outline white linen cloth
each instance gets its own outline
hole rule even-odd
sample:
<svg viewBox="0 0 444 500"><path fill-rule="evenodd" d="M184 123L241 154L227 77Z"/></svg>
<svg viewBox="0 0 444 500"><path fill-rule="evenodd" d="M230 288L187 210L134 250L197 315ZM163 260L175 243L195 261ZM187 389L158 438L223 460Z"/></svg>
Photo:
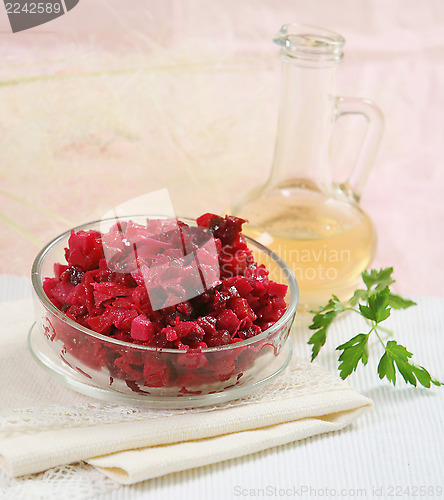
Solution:
<svg viewBox="0 0 444 500"><path fill-rule="evenodd" d="M60 384L35 363L27 348L27 335L32 323L33 310L31 300L0 303L2 322L0 343L0 465L11 476L30 474L66 464L86 461L121 483L129 484L173 472L197 467L241 456L322 433L340 429L349 424L373 404L371 400L361 395L338 378L316 365L294 358L289 368L261 391L243 399L211 407L189 410L155 410L128 407L100 402L74 392Z"/></svg>

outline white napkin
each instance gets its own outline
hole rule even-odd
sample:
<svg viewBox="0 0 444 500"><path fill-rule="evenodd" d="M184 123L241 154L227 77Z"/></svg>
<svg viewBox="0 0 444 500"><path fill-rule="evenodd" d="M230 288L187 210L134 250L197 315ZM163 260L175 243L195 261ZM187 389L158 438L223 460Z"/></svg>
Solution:
<svg viewBox="0 0 444 500"><path fill-rule="evenodd" d="M371 401L350 388L342 381L316 365L294 358L287 370L259 392L243 399L211 407L189 410L153 410L103 403L78 394L63 386L35 363L27 349L27 334L32 324L32 305L30 301L0 303L2 322L0 341L0 466L12 476L35 473L56 466L84 460L119 482L129 484L173 472L201 466L241 456L315 435L345 427L372 405Z"/></svg>

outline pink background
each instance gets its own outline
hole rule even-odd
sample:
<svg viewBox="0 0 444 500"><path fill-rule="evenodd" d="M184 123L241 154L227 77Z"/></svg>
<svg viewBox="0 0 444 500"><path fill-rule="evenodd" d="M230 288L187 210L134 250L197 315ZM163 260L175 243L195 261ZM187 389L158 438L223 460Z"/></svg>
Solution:
<svg viewBox="0 0 444 500"><path fill-rule="evenodd" d="M443 295L444 217L443 185L444 103L444 3L440 0L372 0L302 1L242 0L196 1L150 0L131 2L121 0L81 0L77 7L63 17L29 31L12 35L3 5L0 11L0 272L27 275L40 245L72 225L99 217L117 202L163 187L169 188L177 214L195 216L204 211L222 212L236 193L266 179L273 151L279 95L279 62L272 38L283 23L296 22L325 26L346 37L345 59L338 71L338 95L369 97L381 107L387 120L384 138L361 203L374 221L380 238L374 266L394 265L399 291L414 295ZM340 170L351 164L359 139L351 119L338 127L334 149L334 164Z"/></svg>

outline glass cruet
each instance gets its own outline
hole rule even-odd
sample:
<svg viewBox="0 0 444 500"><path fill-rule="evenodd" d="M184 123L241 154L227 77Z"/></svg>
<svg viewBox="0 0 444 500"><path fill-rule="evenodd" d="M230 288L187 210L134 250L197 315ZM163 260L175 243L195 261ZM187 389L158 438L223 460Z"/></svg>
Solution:
<svg viewBox="0 0 444 500"><path fill-rule="evenodd" d="M304 25L291 24L283 26L274 41L281 46L282 84L277 136L271 173L265 185L257 186L233 202L230 212L248 220L245 232L273 250L290 265L300 286L300 312L313 310L327 302L333 292L342 300L348 299L358 284L362 272L370 263L375 252L376 236L372 222L359 206L359 199L377 150L383 130L383 117L378 107L367 99L339 97L335 95L335 72L343 57L344 37L327 29ZM359 114L366 118L367 128L357 160L347 179L336 183L333 178L330 151L333 127L338 118L350 114Z"/></svg>

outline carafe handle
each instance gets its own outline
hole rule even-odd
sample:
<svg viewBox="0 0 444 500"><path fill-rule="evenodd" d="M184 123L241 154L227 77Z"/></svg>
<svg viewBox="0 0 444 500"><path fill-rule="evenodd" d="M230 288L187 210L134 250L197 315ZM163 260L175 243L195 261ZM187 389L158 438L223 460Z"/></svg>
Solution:
<svg viewBox="0 0 444 500"><path fill-rule="evenodd" d="M368 99L344 97L336 97L336 119L346 115L360 115L365 117L367 121L367 130L363 140L362 146L358 156L356 164L346 180L341 186L345 191L351 191L354 198L359 200L371 168L374 162L379 145L381 140L384 127L384 117L382 112L377 105Z"/></svg>

